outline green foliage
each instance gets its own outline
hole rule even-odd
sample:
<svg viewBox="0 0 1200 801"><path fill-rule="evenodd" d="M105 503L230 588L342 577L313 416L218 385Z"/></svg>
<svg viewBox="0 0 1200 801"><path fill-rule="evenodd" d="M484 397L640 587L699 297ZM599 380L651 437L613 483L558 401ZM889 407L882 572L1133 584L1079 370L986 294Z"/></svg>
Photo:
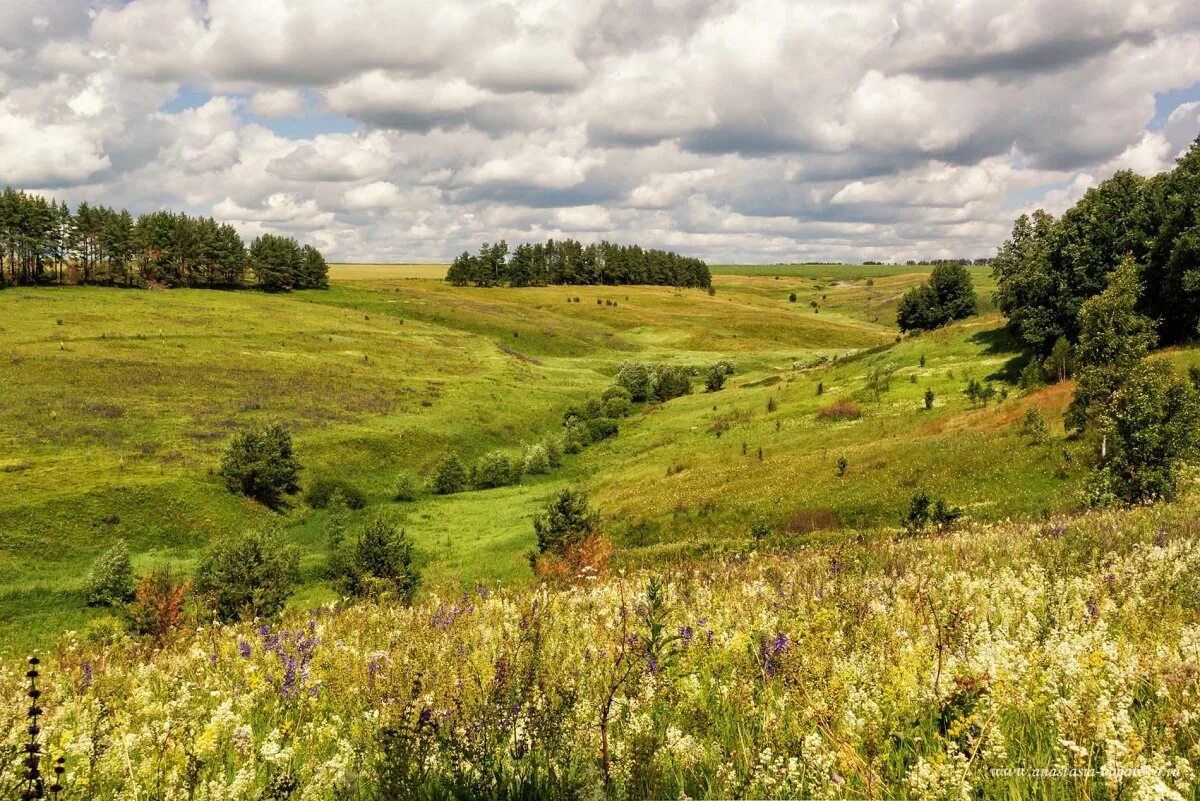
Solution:
<svg viewBox="0 0 1200 801"><path fill-rule="evenodd" d="M1045 420L1037 410L1032 408L1027 411L1022 419L1020 430L1021 435L1029 438L1036 444L1044 444L1048 438L1048 432Z"/></svg>
<svg viewBox="0 0 1200 801"><path fill-rule="evenodd" d="M950 526L962 516L961 510L948 504L944 498L932 498L926 491L922 490L911 496L908 509L901 522L908 534L916 534L924 531L930 526L938 530L942 530Z"/></svg>
<svg viewBox="0 0 1200 801"><path fill-rule="evenodd" d="M1059 337L1052 348L1050 354L1042 363L1042 373L1057 382L1061 382L1070 378L1074 371L1075 361L1074 350L1070 342L1064 337Z"/></svg>
<svg viewBox="0 0 1200 801"><path fill-rule="evenodd" d="M136 589L136 579L127 545L123 540L119 540L94 561L88 579L86 589L86 598L88 606L100 606L109 607L121 605L132 600Z"/></svg>
<svg viewBox="0 0 1200 801"><path fill-rule="evenodd" d="M520 244L510 254L507 242L483 243L475 256L464 251L450 266L445 280L456 286L538 286L568 284L604 285L651 284L684 287L712 287L709 267L703 261L671 252L603 242L584 245L574 239ZM618 305L610 300L607 305Z"/></svg>
<svg viewBox="0 0 1200 801"><path fill-rule="evenodd" d="M479 458L474 465L471 472L471 482L474 487L480 489L486 489L507 486L519 483L522 475L522 461L520 457L499 450L486 453Z"/></svg>
<svg viewBox="0 0 1200 801"><path fill-rule="evenodd" d="M327 508L334 494L339 494L347 506L352 509L362 509L366 503L365 495L359 489L346 480L330 477L319 477L310 487L305 495L305 500L309 506L315 509Z"/></svg>
<svg viewBox="0 0 1200 801"><path fill-rule="evenodd" d="M935 394L931 388L926 388L924 395L924 407L927 411L933 408L935 398Z"/></svg>
<svg viewBox="0 0 1200 801"><path fill-rule="evenodd" d="M1066 423L1071 429L1084 430L1104 413L1104 408L1134 365L1141 361L1149 352L1156 340L1153 321L1136 311L1141 290L1138 265L1126 259L1112 274L1104 291L1083 303L1079 316L1079 344L1077 349L1078 381L1074 397L1066 415Z"/></svg>
<svg viewBox="0 0 1200 801"><path fill-rule="evenodd" d="M323 288L328 286L328 267L323 257L316 249L306 245L302 248L294 238L264 233L252 243L249 250L249 261L257 283L261 288L269 290Z"/></svg>
<svg viewBox="0 0 1200 801"><path fill-rule="evenodd" d="M407 603L414 598L420 583L420 570L415 566L412 543L405 532L386 520L376 519L370 523L352 540L342 536L330 542L331 554L329 568L330 578L339 590L349 595L364 597L392 597Z"/></svg>
<svg viewBox="0 0 1200 801"><path fill-rule="evenodd" d="M620 364L615 378L617 385L627 391L633 403L643 403L651 399L652 386L652 376L650 367L646 363L625 361Z"/></svg>
<svg viewBox="0 0 1200 801"><path fill-rule="evenodd" d="M976 314L976 299L972 280L965 266L955 263L940 263L935 266L926 282L908 292L902 297L897 310L897 322L901 331L936 329L956 320L962 319Z"/></svg>
<svg viewBox="0 0 1200 801"><path fill-rule="evenodd" d="M235 434L221 461L218 473L230 488L266 505L273 506L279 503L283 495L296 492L299 488L298 480L300 465L294 454L291 436L279 423L255 427Z"/></svg>
<svg viewBox="0 0 1200 801"><path fill-rule="evenodd" d="M705 383L706 391L711 392L719 391L723 388L728 377L735 373L735 366L730 360L722 359L712 364L705 372Z"/></svg>
<svg viewBox="0 0 1200 801"><path fill-rule="evenodd" d="M973 377L969 379L968 384L963 394L968 398L972 406L986 406L992 399L996 397L997 391L992 384L982 382Z"/></svg>
<svg viewBox="0 0 1200 801"><path fill-rule="evenodd" d="M1127 503L1140 503L1172 499L1177 492L1180 470L1185 461L1195 457L1200 440L1200 394L1190 382L1175 374L1170 365L1159 361L1145 360L1134 365L1114 391L1095 421L1102 446L1100 469L1107 475L1107 483L1116 497Z"/></svg>
<svg viewBox="0 0 1200 801"><path fill-rule="evenodd" d="M212 544L198 564L195 575L196 588L218 619L225 622L273 616L279 613L299 578L299 551L287 541L279 531L268 528L251 530L235 535L224 535Z"/></svg>
<svg viewBox="0 0 1200 801"><path fill-rule="evenodd" d="M568 488L558 492L540 515L534 518L534 528L537 539L537 553L560 553L567 547L578 545L599 530L600 513L592 508L585 492Z"/></svg>
<svg viewBox="0 0 1200 801"><path fill-rule="evenodd" d="M602 411L603 416L612 419L618 419L629 415L632 410L632 403L626 398L618 396L614 396L603 400Z"/></svg>
<svg viewBox="0 0 1200 801"><path fill-rule="evenodd" d="M665 364L661 364L656 366L653 372L653 378L651 394L653 400L663 402L692 393L691 379L691 372L686 368L681 366Z"/></svg>
<svg viewBox="0 0 1200 801"><path fill-rule="evenodd" d="M523 455L523 470L525 474L536 475L547 473L551 467L548 450L543 443L533 443L526 448Z"/></svg>
<svg viewBox="0 0 1200 801"><path fill-rule="evenodd" d="M883 394L890 390L893 377L898 365L889 362L875 364L868 368L865 377L867 388L877 401L881 399Z"/></svg>
<svg viewBox="0 0 1200 801"><path fill-rule="evenodd" d="M848 460L844 455L838 457L837 464L837 475L840 479L845 476L848 468Z"/></svg>
<svg viewBox="0 0 1200 801"><path fill-rule="evenodd" d="M416 500L420 497L421 489L420 484L414 475L404 471L397 476L393 485L392 494L393 500L397 502L411 502Z"/></svg>
<svg viewBox="0 0 1200 801"><path fill-rule="evenodd" d="M466 467L458 455L453 452L448 452L439 463L435 470L431 485L434 492L440 495L446 495L461 492L467 488L469 481L469 475Z"/></svg>

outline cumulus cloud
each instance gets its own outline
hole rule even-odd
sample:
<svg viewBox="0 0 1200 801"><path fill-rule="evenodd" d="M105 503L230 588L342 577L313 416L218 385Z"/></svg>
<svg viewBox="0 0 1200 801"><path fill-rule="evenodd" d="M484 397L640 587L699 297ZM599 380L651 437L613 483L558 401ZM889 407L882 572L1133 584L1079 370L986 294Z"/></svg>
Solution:
<svg viewBox="0 0 1200 801"><path fill-rule="evenodd" d="M545 0L515 4L499 0L370 0L333 4L319 0L96 0L13 0L0 8L0 172L7 181L71 200L208 211L250 236L273 230L295 234L347 259L444 259L484 239L571 236L637 241L723 260L756 261L988 255L1020 210L1044 205L1056 213L1117 168L1149 173L1167 168L1200 132L1200 7L1186 0L1129 3L1112 0L865 0L836 4L807 0ZM1157 107L1174 96L1176 109Z"/></svg>

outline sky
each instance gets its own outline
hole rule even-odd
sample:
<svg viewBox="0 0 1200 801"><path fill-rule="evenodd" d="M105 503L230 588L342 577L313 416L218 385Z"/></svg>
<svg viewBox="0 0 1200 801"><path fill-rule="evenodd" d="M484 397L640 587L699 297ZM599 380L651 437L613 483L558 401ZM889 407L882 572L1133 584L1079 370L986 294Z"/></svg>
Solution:
<svg viewBox="0 0 1200 801"><path fill-rule="evenodd" d="M715 262L878 261L992 255L1019 213L1041 207L1057 214L1118 168L1150 174L1167 169L1200 133L1200 3L1190 0L440 0L5 0L0 6L0 182L68 201L98 202L142 212L164 207L213 216L249 237L280 232L320 247L332 261L442 262L485 241L523 242L568 236L674 249Z"/></svg>

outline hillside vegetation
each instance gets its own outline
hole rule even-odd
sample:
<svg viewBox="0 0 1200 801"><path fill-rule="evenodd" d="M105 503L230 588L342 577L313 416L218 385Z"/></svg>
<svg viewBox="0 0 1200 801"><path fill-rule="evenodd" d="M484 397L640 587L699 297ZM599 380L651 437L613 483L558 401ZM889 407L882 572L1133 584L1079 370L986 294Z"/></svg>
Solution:
<svg viewBox="0 0 1200 801"><path fill-rule="evenodd" d="M530 518L556 489L584 484L603 513L620 561L634 563L745 546L754 522L777 543L793 545L843 529L895 528L912 494L928 489L984 521L1071 508L1080 471L1056 421L1070 394L1063 386L982 406L962 394L971 379L1007 388L1016 373L999 318L989 312L985 270L972 267L985 315L897 344L894 326L895 303L926 274L860 275L848 267L806 268L806 276L719 274L716 293L656 287L479 289L448 286L426 268L335 267L331 290L276 295L244 292L128 292L82 287L15 288L3 292L4 405L0 405L0 628L8 652L26 649L106 614L83 605L90 561L119 539L127 542L138 570L167 565L188 573L201 549L219 534L278 520L302 553L300 606L335 597L322 574L325 515L297 499L279 515L228 491L214 471L231 434L251 424L281 420L294 434L303 490L325 475L349 480L366 495L367 507L352 514L357 522L384 516L408 531L429 588L531 580L524 554L535 542ZM664 361L703 368L723 357L733 360L737 371L719 393L695 392L622 420L619 434L516 486L393 502L393 489L401 473L424 483L447 451L470 461L493 449L514 451L560 430L565 408L607 387L622 360ZM1053 436L1034 446L1018 430L1028 408L1045 408ZM859 409L854 419L827 419L818 412L843 400ZM886 387L871 389L867 378L887 375Z"/></svg>
<svg viewBox="0 0 1200 801"><path fill-rule="evenodd" d="M610 797L1086 798L1182 798L1194 795L1199 599L1192 577L1200 566L1193 505L985 526L933 538L871 537L809 547L785 559L754 551L692 563L687 570L653 569L597 580L568 593L535 589L432 594L410 607L369 605L289 613L279 622L204 627L155 650L120 633L73 638L43 670L44 741L51 757L65 756L69 797L254 798L580 798L607 791ZM0 748L15 753L25 703L14 689L0 703ZM20 687L16 669L0 669L0 687ZM7 762L0 769L0 786L17 777Z"/></svg>

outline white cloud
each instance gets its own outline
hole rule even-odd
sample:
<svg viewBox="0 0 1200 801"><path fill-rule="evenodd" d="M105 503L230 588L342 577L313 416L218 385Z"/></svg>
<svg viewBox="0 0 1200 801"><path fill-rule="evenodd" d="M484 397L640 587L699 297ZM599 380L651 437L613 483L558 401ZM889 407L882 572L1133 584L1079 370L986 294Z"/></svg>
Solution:
<svg viewBox="0 0 1200 801"><path fill-rule="evenodd" d="M723 259L894 258L991 253L1018 209L1043 205L1057 212L1116 168L1151 172L1168 167L1200 130L1200 102L1183 103L1154 131L1156 96L1200 85L1200 7L1185 1L1062 0L1049 6L1036 0L864 0L846 5L807 0L546 0L517 4L502 0L370 0L333 4L319 0L136 0L83 4L69 0L13 0L0 7L0 172L8 182L59 195L145 209L175 206L211 210L249 235L278 229L321 243L343 258L443 258L485 239L575 235L637 241Z"/></svg>

